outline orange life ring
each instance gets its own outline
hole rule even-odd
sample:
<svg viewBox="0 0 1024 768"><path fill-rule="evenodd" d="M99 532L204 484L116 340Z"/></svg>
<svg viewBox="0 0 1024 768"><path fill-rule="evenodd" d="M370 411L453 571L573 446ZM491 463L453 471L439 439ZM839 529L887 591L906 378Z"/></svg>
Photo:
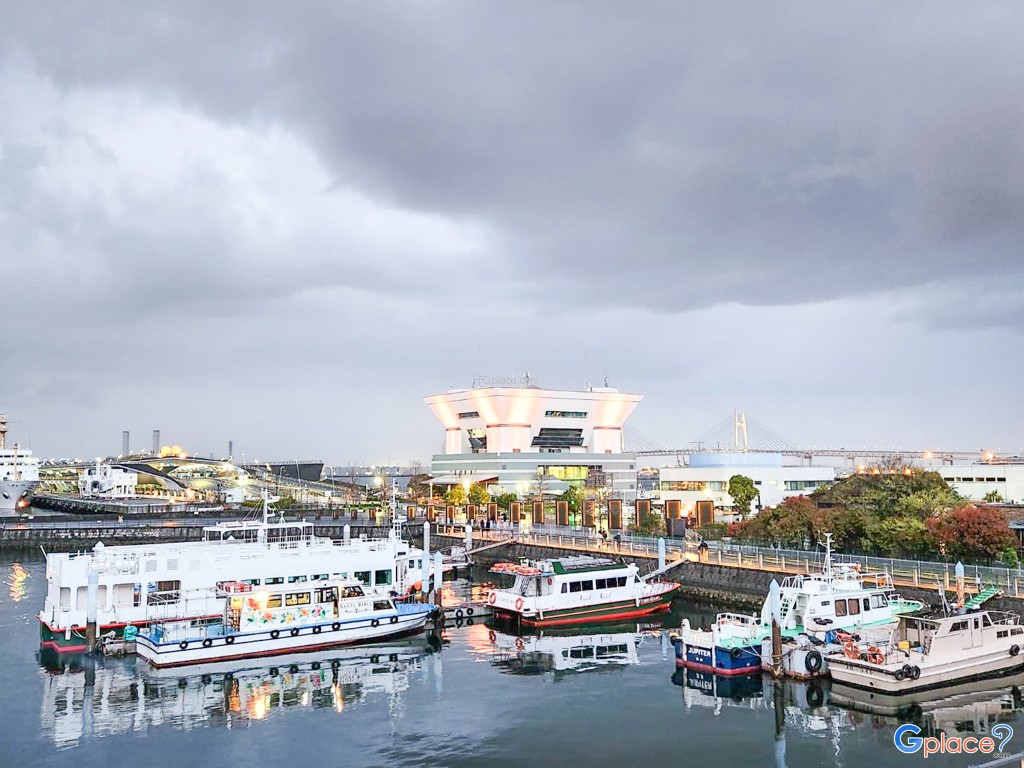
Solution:
<svg viewBox="0 0 1024 768"><path fill-rule="evenodd" d="M521 610L524 604L524 600L520 597L516 599L515 604L515 608L517 611Z"/></svg>
<svg viewBox="0 0 1024 768"><path fill-rule="evenodd" d="M553 578L548 578L547 581L547 583L549 586L553 585Z"/></svg>
<svg viewBox="0 0 1024 768"><path fill-rule="evenodd" d="M867 654L867 660L871 663L878 665L884 664L884 656L878 647L874 646L869 646Z"/></svg>
<svg viewBox="0 0 1024 768"><path fill-rule="evenodd" d="M859 649L855 643L851 640L846 643L844 647L844 652L847 657L853 659L860 659L860 653Z"/></svg>
<svg viewBox="0 0 1024 768"><path fill-rule="evenodd" d="M521 637L516 639L516 646L517 650L521 650L520 651L524 649L524 642L522 638Z"/></svg>
<svg viewBox="0 0 1024 768"><path fill-rule="evenodd" d="M497 592L493 590L489 593L488 602L491 606L495 604L497 600Z"/></svg>

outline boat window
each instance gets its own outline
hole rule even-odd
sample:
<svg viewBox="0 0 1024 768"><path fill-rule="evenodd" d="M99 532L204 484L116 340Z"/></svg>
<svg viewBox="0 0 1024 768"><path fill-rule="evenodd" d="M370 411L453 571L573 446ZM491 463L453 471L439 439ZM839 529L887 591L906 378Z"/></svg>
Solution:
<svg viewBox="0 0 1024 768"><path fill-rule="evenodd" d="M825 600L821 601L821 603L822 607L831 605L831 601L827 600Z"/></svg>
<svg viewBox="0 0 1024 768"><path fill-rule="evenodd" d="M346 587L343 592L342 597L347 598L360 597L364 596L363 590L359 586Z"/></svg>
<svg viewBox="0 0 1024 768"><path fill-rule="evenodd" d="M596 579L596 589L601 590L607 588L607 579Z"/></svg>
<svg viewBox="0 0 1024 768"><path fill-rule="evenodd" d="M594 589L594 585L592 580L589 580L581 582L581 589L585 591L590 591Z"/></svg>
<svg viewBox="0 0 1024 768"><path fill-rule="evenodd" d="M76 610L87 610L87 586L79 586L76 591Z"/></svg>
<svg viewBox="0 0 1024 768"><path fill-rule="evenodd" d="M849 615L859 615L860 611L860 600L856 598L848 600ZM837 601L837 608L838 604L843 601Z"/></svg>
<svg viewBox="0 0 1024 768"><path fill-rule="evenodd" d="M847 601L839 599L835 601L835 615L838 617L847 616ZM827 602L823 602L822 605L827 605Z"/></svg>
<svg viewBox="0 0 1024 768"><path fill-rule="evenodd" d="M113 591L113 607L137 607L141 605L141 585L137 584L124 583L115 585ZM62 588L61 601L61 607L66 609L64 591ZM68 589L67 599L70 600L70 590Z"/></svg>
<svg viewBox="0 0 1024 768"><path fill-rule="evenodd" d="M1010 632L1011 636L1019 635L1024 634L1024 629L1020 628L1012 628Z"/></svg>
<svg viewBox="0 0 1024 768"><path fill-rule="evenodd" d="M952 623L949 629L949 633L964 631L968 630L968 622L964 621Z"/></svg>
<svg viewBox="0 0 1024 768"><path fill-rule="evenodd" d="M276 585L285 583L283 577L271 577L266 579L265 580L265 585Z"/></svg>
<svg viewBox="0 0 1024 768"><path fill-rule="evenodd" d="M1006 630L999 630L1001 631L997 631L997 639L1000 639L1008 637L1010 631Z"/></svg>
<svg viewBox="0 0 1024 768"><path fill-rule="evenodd" d="M378 600L373 602L373 610L390 610L392 606L389 600Z"/></svg>
<svg viewBox="0 0 1024 768"><path fill-rule="evenodd" d="M608 656L621 655L628 653L626 644L614 644L616 645L602 646L598 646L596 656L600 658Z"/></svg>
<svg viewBox="0 0 1024 768"><path fill-rule="evenodd" d="M563 594L568 592L568 583L564 582L563 582L561 586L561 591Z"/></svg>
<svg viewBox="0 0 1024 768"><path fill-rule="evenodd" d="M360 571L354 573L354 578L366 585L370 585L370 571Z"/></svg>
<svg viewBox="0 0 1024 768"><path fill-rule="evenodd" d="M979 619L975 617L973 621L974 629L979 629L980 625Z"/></svg>
<svg viewBox="0 0 1024 768"><path fill-rule="evenodd" d="M282 604L282 599L280 594L274 594L276 595L269 596L266 604L266 608L280 608Z"/></svg>
<svg viewBox="0 0 1024 768"><path fill-rule="evenodd" d="M175 602L180 599L180 581L176 580L162 581L148 584L148 603L153 604Z"/></svg>
<svg viewBox="0 0 1024 768"><path fill-rule="evenodd" d="M390 585L392 582L392 571L388 569L389 570L376 570L374 576L376 585Z"/></svg>
<svg viewBox="0 0 1024 768"><path fill-rule="evenodd" d="M307 577L304 575L300 575L296 576L292 576L288 577L288 584L295 583L303 583L307 581Z"/></svg>
<svg viewBox="0 0 1024 768"><path fill-rule="evenodd" d="M982 625L986 627L992 626L992 623L988 615L984 614L982 617Z"/></svg>
<svg viewBox="0 0 1024 768"><path fill-rule="evenodd" d="M871 608L879 608L884 607L883 596L880 594L872 594L870 600L871 604Z"/></svg>
<svg viewBox="0 0 1024 768"><path fill-rule="evenodd" d="M285 606L308 605L310 602L310 592L300 592L298 593L286 593L285 598Z"/></svg>
<svg viewBox="0 0 1024 768"><path fill-rule="evenodd" d="M866 611L870 610L870 602L868 598L863 598L863 607L864 611Z"/></svg>
<svg viewBox="0 0 1024 768"><path fill-rule="evenodd" d="M570 592L578 592L582 591L583 587L582 586L582 582L576 581L572 581L574 582L570 582Z"/></svg>
<svg viewBox="0 0 1024 768"><path fill-rule="evenodd" d="M318 589L316 592L318 603L327 603L332 602L337 599L337 592L336 588L332 587L330 588Z"/></svg>
<svg viewBox="0 0 1024 768"><path fill-rule="evenodd" d="M570 650L570 658L579 659L594 658L594 652L593 648L574 648Z"/></svg>
<svg viewBox="0 0 1024 768"><path fill-rule="evenodd" d="M242 579L241 582L247 584L251 586L260 586L261 582L260 579Z"/></svg>
<svg viewBox="0 0 1024 768"><path fill-rule="evenodd" d="M625 587L627 584L627 577L618 577L617 582L617 586L620 587Z"/></svg>
<svg viewBox="0 0 1024 768"><path fill-rule="evenodd" d="M329 579L329 574L325 573L320 574L315 574L310 576L310 581L319 581L317 580L323 581Z"/></svg>

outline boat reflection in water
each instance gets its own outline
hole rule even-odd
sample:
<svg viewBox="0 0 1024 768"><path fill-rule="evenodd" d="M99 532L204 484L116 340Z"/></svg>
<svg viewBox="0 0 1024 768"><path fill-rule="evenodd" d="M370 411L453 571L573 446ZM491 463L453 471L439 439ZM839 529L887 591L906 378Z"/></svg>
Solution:
<svg viewBox="0 0 1024 768"><path fill-rule="evenodd" d="M237 726L242 721L259 721L287 709L325 709L340 714L376 695L395 700L408 688L410 673L420 669L423 658L432 650L425 639L420 639L277 657L272 660L243 660L178 669L155 670L134 659L60 658L60 664L47 666L41 708L41 726L59 748L77 746L83 737L100 737L164 726L182 729Z"/></svg>
<svg viewBox="0 0 1024 768"><path fill-rule="evenodd" d="M639 663L637 648L644 637L634 624L609 628L606 632L592 633L572 630L544 631L534 634L510 634L494 629L487 629L488 644L476 650L490 653L492 664L511 674L535 675L544 674L559 674L616 668Z"/></svg>
<svg viewBox="0 0 1024 768"><path fill-rule="evenodd" d="M902 696L892 696L846 686L833 682L830 694L831 702L855 712L901 722L912 722L921 727L924 735L939 735L942 731L948 736L967 733L986 734L997 723L1017 720L1018 714L1024 707L1024 672L1010 677L971 682L927 692Z"/></svg>

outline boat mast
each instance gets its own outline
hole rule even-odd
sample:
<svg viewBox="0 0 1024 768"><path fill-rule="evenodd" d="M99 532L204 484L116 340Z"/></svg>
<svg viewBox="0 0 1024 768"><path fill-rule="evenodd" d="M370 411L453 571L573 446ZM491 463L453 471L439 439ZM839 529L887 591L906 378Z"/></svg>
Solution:
<svg viewBox="0 0 1024 768"><path fill-rule="evenodd" d="M827 583L831 583L832 579L831 541L832 537L832 533L825 533L826 546L825 565L825 575Z"/></svg>

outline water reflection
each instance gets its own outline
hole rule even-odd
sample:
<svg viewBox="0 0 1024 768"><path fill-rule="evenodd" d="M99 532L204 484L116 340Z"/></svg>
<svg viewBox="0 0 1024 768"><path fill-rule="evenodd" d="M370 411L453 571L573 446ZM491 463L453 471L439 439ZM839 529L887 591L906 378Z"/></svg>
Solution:
<svg viewBox="0 0 1024 768"><path fill-rule="evenodd" d="M259 721L290 709L319 710L340 714L374 696L385 697L393 713L400 704L400 695L408 688L410 674L421 668L422 660L431 650L425 639L280 657L192 666L186 669L154 669L134 659L44 659L44 689L41 707L42 728L60 748L77 746L84 737L100 737L164 726L186 730L198 727L228 727L245 722Z"/></svg>
<svg viewBox="0 0 1024 768"><path fill-rule="evenodd" d="M509 674L532 675L576 673L601 669L616 668L639 663L637 648L645 636L633 625L607 627L604 631L545 631L534 634L513 634L494 628L486 629L486 642L470 643L475 652L489 654L491 663Z"/></svg>
<svg viewBox="0 0 1024 768"><path fill-rule="evenodd" d="M9 574L6 580L9 590L8 594L12 602L18 603L25 599L27 592L27 582L29 577L29 573L18 561L11 565Z"/></svg>

